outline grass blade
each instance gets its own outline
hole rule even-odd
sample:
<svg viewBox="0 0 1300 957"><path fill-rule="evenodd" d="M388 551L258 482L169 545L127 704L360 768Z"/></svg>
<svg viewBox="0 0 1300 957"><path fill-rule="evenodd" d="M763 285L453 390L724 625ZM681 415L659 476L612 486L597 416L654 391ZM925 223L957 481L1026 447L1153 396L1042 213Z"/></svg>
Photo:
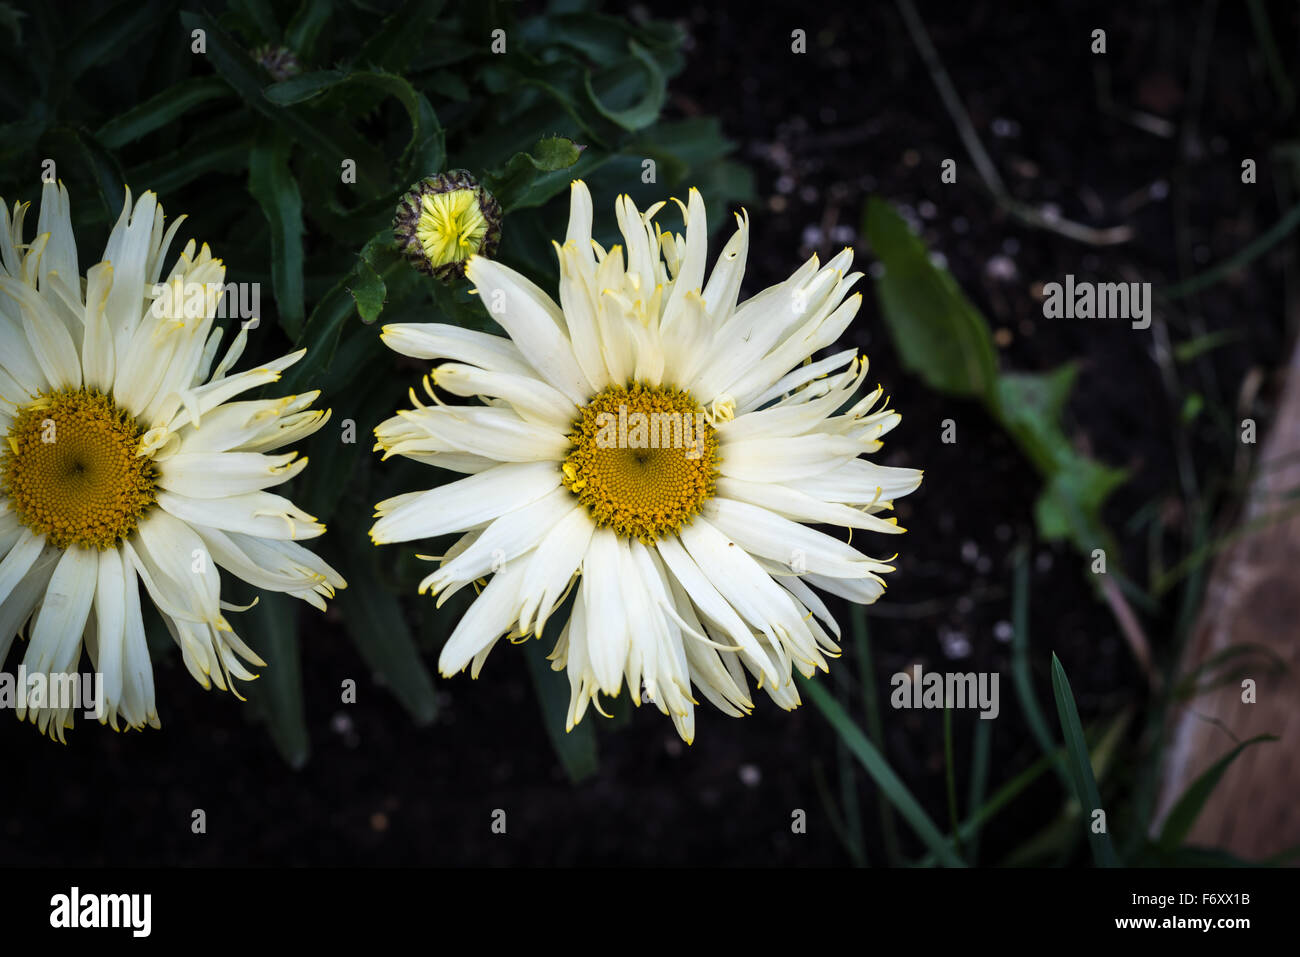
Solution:
<svg viewBox="0 0 1300 957"><path fill-rule="evenodd" d="M875 782L881 793L906 819L918 836L943 864L952 867L965 867L964 863L948 839L944 837L882 755L852 720L833 696L815 682L805 679L800 682L813 703L824 715L850 750Z"/></svg>
<svg viewBox="0 0 1300 957"><path fill-rule="evenodd" d="M1104 867L1116 867L1118 864L1108 830L1096 831L1092 817L1093 812L1102 809L1101 802L1084 734L1068 679L1058 658L1053 653L1052 660L1053 688L1066 746L1066 762L1072 781L1074 794L1083 810L1083 819L1087 827L1095 864Z"/></svg>
<svg viewBox="0 0 1300 957"><path fill-rule="evenodd" d="M1239 744L1216 762L1193 782L1180 797L1170 812L1162 828L1158 843L1161 850L1168 852L1177 849L1187 837L1212 793L1227 769L1246 748L1262 742L1279 740L1274 736L1266 734L1257 736Z"/></svg>

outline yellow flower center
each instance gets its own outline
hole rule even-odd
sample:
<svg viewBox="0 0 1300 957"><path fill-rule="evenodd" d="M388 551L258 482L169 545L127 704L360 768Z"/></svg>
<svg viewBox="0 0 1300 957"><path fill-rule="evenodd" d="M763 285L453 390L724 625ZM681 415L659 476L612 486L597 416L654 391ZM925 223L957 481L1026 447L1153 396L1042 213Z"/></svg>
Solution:
<svg viewBox="0 0 1300 957"><path fill-rule="evenodd" d="M416 237L434 269L450 263L464 261L478 249L489 228L473 189L461 189L440 193L430 193L423 196L420 216L416 226Z"/></svg>
<svg viewBox="0 0 1300 957"><path fill-rule="evenodd" d="M631 387L613 386L594 396L583 408L569 436L575 446L562 464L563 482L589 510L597 525L648 544L683 527L713 494L717 463L715 430L698 404L684 391L635 383Z"/></svg>
<svg viewBox="0 0 1300 957"><path fill-rule="evenodd" d="M139 454L141 432L134 419L97 390L62 390L36 396L33 403L20 411L10 427L0 483L19 521L60 549L75 545L105 549L131 534L141 517L156 501L156 469L151 459Z"/></svg>

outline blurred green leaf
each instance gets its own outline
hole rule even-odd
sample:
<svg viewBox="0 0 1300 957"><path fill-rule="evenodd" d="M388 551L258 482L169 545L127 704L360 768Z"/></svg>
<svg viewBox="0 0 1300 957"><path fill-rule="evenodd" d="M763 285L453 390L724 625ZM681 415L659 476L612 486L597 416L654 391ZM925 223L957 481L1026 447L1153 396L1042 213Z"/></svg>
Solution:
<svg viewBox="0 0 1300 957"><path fill-rule="evenodd" d="M256 605L247 611L248 625L243 629L245 641L268 663L257 680L241 686L250 702L265 721L274 743L287 763L298 769L306 763L310 750L304 706L299 642L297 628L298 600L282 593L260 592Z"/></svg>
<svg viewBox="0 0 1300 957"><path fill-rule="evenodd" d="M980 399L1011 435L1042 476L1046 485L1034 508L1040 535L1049 540L1067 538L1085 555L1099 546L1113 553L1114 544L1100 517L1107 497L1128 478L1126 471L1108 467L1076 452L1061 426L1062 414L1076 378L1076 367L1069 363L1047 374L1000 373L986 319L964 296L950 274L932 263L923 243L888 204L874 196L868 202L865 231L885 271L875 284L877 299L905 366L933 388L948 394Z"/></svg>
<svg viewBox="0 0 1300 957"><path fill-rule="evenodd" d="M382 584L378 574L375 547L363 543L363 549L353 553L353 561L348 569L348 588L339 593L335 601L342 614L349 634L366 664L375 672L417 723L428 724L435 719L437 706L432 678L424 664L397 597ZM360 536L360 528L346 530Z"/></svg>
<svg viewBox="0 0 1300 957"><path fill-rule="evenodd" d="M570 697L568 683L563 675L552 670L541 639L530 639L522 642L529 669L542 711L543 722L557 756L572 782L576 783L593 775L598 769L597 746L592 717L578 724L571 731L565 732Z"/></svg>
<svg viewBox="0 0 1300 957"><path fill-rule="evenodd" d="M949 272L932 264L922 241L912 233L905 221L885 202L873 196L868 203L865 230L872 248L885 270L875 284L877 300L905 367L932 387L949 393L993 401L997 369L996 354L982 315L967 301Z"/></svg>
<svg viewBox="0 0 1300 957"><path fill-rule="evenodd" d="M1245 749L1259 743L1277 741L1276 736L1264 734L1254 737L1239 744L1216 762L1196 779L1180 797L1167 816L1158 839L1159 848L1166 853L1175 850L1185 841L1218 783L1228 768Z"/></svg>
<svg viewBox="0 0 1300 957"><path fill-rule="evenodd" d="M24 12L17 9L7 2L2 2L0 6L0 29L8 30L12 35L15 46L22 43L22 19L28 15Z"/></svg>

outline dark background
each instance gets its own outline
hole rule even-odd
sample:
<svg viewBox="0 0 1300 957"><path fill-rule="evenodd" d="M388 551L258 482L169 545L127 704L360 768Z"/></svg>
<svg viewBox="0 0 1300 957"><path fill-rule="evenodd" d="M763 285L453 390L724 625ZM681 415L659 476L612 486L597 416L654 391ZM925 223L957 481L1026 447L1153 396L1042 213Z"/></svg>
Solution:
<svg viewBox="0 0 1300 957"><path fill-rule="evenodd" d="M876 193L901 206L995 328L1004 368L1041 372L1073 358L1083 369L1066 421L1073 440L1103 462L1133 470L1106 513L1132 563L1144 563L1148 539L1125 533L1125 522L1151 501L1177 514L1176 420L1146 335L1119 323L1043 320L1035 285L1065 277L1164 284L1224 259L1277 220L1287 187L1274 182L1269 148L1291 130L1274 103L1244 3L918 3L919 10L978 132L1014 195L1094 225L1130 222L1138 234L1124 246L1095 249L1008 219L983 189L893 4L801 4L784 13L747 4L666 3L648 9L687 28L687 69L673 84L669 115L716 114L758 183L745 296L787 276L805 256L855 245L861 269L873 261L859 232L865 197ZM556 763L521 652L500 648L478 679L439 680L440 707L434 724L420 729L371 678L334 619L305 610L303 659L312 755L303 771L291 770L231 695L201 693L176 657L155 663L163 731L121 735L81 721L64 748L11 719L0 721L6 776L0 791L0 863L12 865L115 864L611 864L829 865L849 862L829 811L844 760L830 726L810 705L788 715L760 695L754 716L738 721L701 706L695 745L683 746L666 717L644 708L615 733L602 733L598 775L573 786ZM1096 598L1083 563L1068 547L1034 543L1035 473L978 406L939 397L901 370L864 278L865 303L850 331L904 418L879 454L885 463L926 469L923 487L898 505L906 536L865 546L901 551L885 597L868 611L880 697L888 697L888 676L911 665L1002 672L1002 713L993 730L992 782L1005 781L1037 756L1010 688L1008 657L1012 552L1026 546L1032 554L1031 630L1038 697L1050 707L1050 651L1066 665L1085 722L1144 701L1143 683L1107 609ZM1201 297L1195 314L1169 317L1177 336L1229 328L1240 336L1196 364L1216 406L1234 411L1248 371L1265 373L1251 412L1265 422L1285 344L1283 247ZM884 711L887 757L936 821L945 821L941 713ZM995 862L1060 811L1059 789L1046 780L985 829L984 859ZM1297 34L1294 5L1268 6L1284 57L1294 57ZM1210 423L1187 434L1195 461L1223 455L1224 437ZM826 678L851 708L859 708L851 650ZM880 861L874 791L860 774L869 860ZM975 717L968 711L954 721L958 771L964 774ZM1172 136L1139 129L1118 112L1135 109L1171 122ZM349 677L360 686L357 705L339 705L336 690ZM1088 51L1093 28L1107 29L1105 64ZM1259 161L1259 183L1239 182L1243 157ZM940 184L939 164L957 158L958 183ZM808 54L790 53L792 29L807 30ZM958 443L940 443L941 420L957 421ZM807 810L807 834L791 834L792 810ZM491 832L495 808L508 813L508 834ZM191 833L191 812L204 809L208 833ZM1110 109L1099 96L1099 65L1108 72ZM1208 6L1212 27L1198 48L1198 25Z"/></svg>

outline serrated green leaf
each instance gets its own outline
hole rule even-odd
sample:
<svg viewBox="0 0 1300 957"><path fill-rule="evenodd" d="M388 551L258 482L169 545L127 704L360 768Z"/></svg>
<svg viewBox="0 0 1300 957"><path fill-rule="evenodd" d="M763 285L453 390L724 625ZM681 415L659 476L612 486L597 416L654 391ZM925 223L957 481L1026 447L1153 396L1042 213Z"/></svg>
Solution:
<svg viewBox="0 0 1300 957"><path fill-rule="evenodd" d="M362 321L368 324L376 321L382 312L386 300L387 288L385 282L369 264L363 261L355 270L348 291L356 302L358 314Z"/></svg>
<svg viewBox="0 0 1300 957"><path fill-rule="evenodd" d="M503 168L489 172L485 177L485 184L507 213L527 205L537 205L564 188L578 174L573 168L582 156L584 147L565 137L554 136L541 138L529 151L516 153ZM556 174L566 171L562 176Z"/></svg>
<svg viewBox="0 0 1300 957"><path fill-rule="evenodd" d="M267 99L263 92L263 75L248 53L209 15L182 11L180 17L186 30L205 30L207 56L216 71L248 106L318 154L318 158L338 168L343 159L361 152L348 143L335 142L314 123L290 109L281 107ZM368 172L358 169L358 179L368 176Z"/></svg>
<svg viewBox="0 0 1300 957"><path fill-rule="evenodd" d="M412 131L400 160L404 169L400 175L404 182L440 171L445 161L445 136L431 103L404 78L395 74L366 70L351 71L324 70L291 78L264 88L267 101L283 106L305 102L337 89L352 87L368 87L398 100L406 110Z"/></svg>

